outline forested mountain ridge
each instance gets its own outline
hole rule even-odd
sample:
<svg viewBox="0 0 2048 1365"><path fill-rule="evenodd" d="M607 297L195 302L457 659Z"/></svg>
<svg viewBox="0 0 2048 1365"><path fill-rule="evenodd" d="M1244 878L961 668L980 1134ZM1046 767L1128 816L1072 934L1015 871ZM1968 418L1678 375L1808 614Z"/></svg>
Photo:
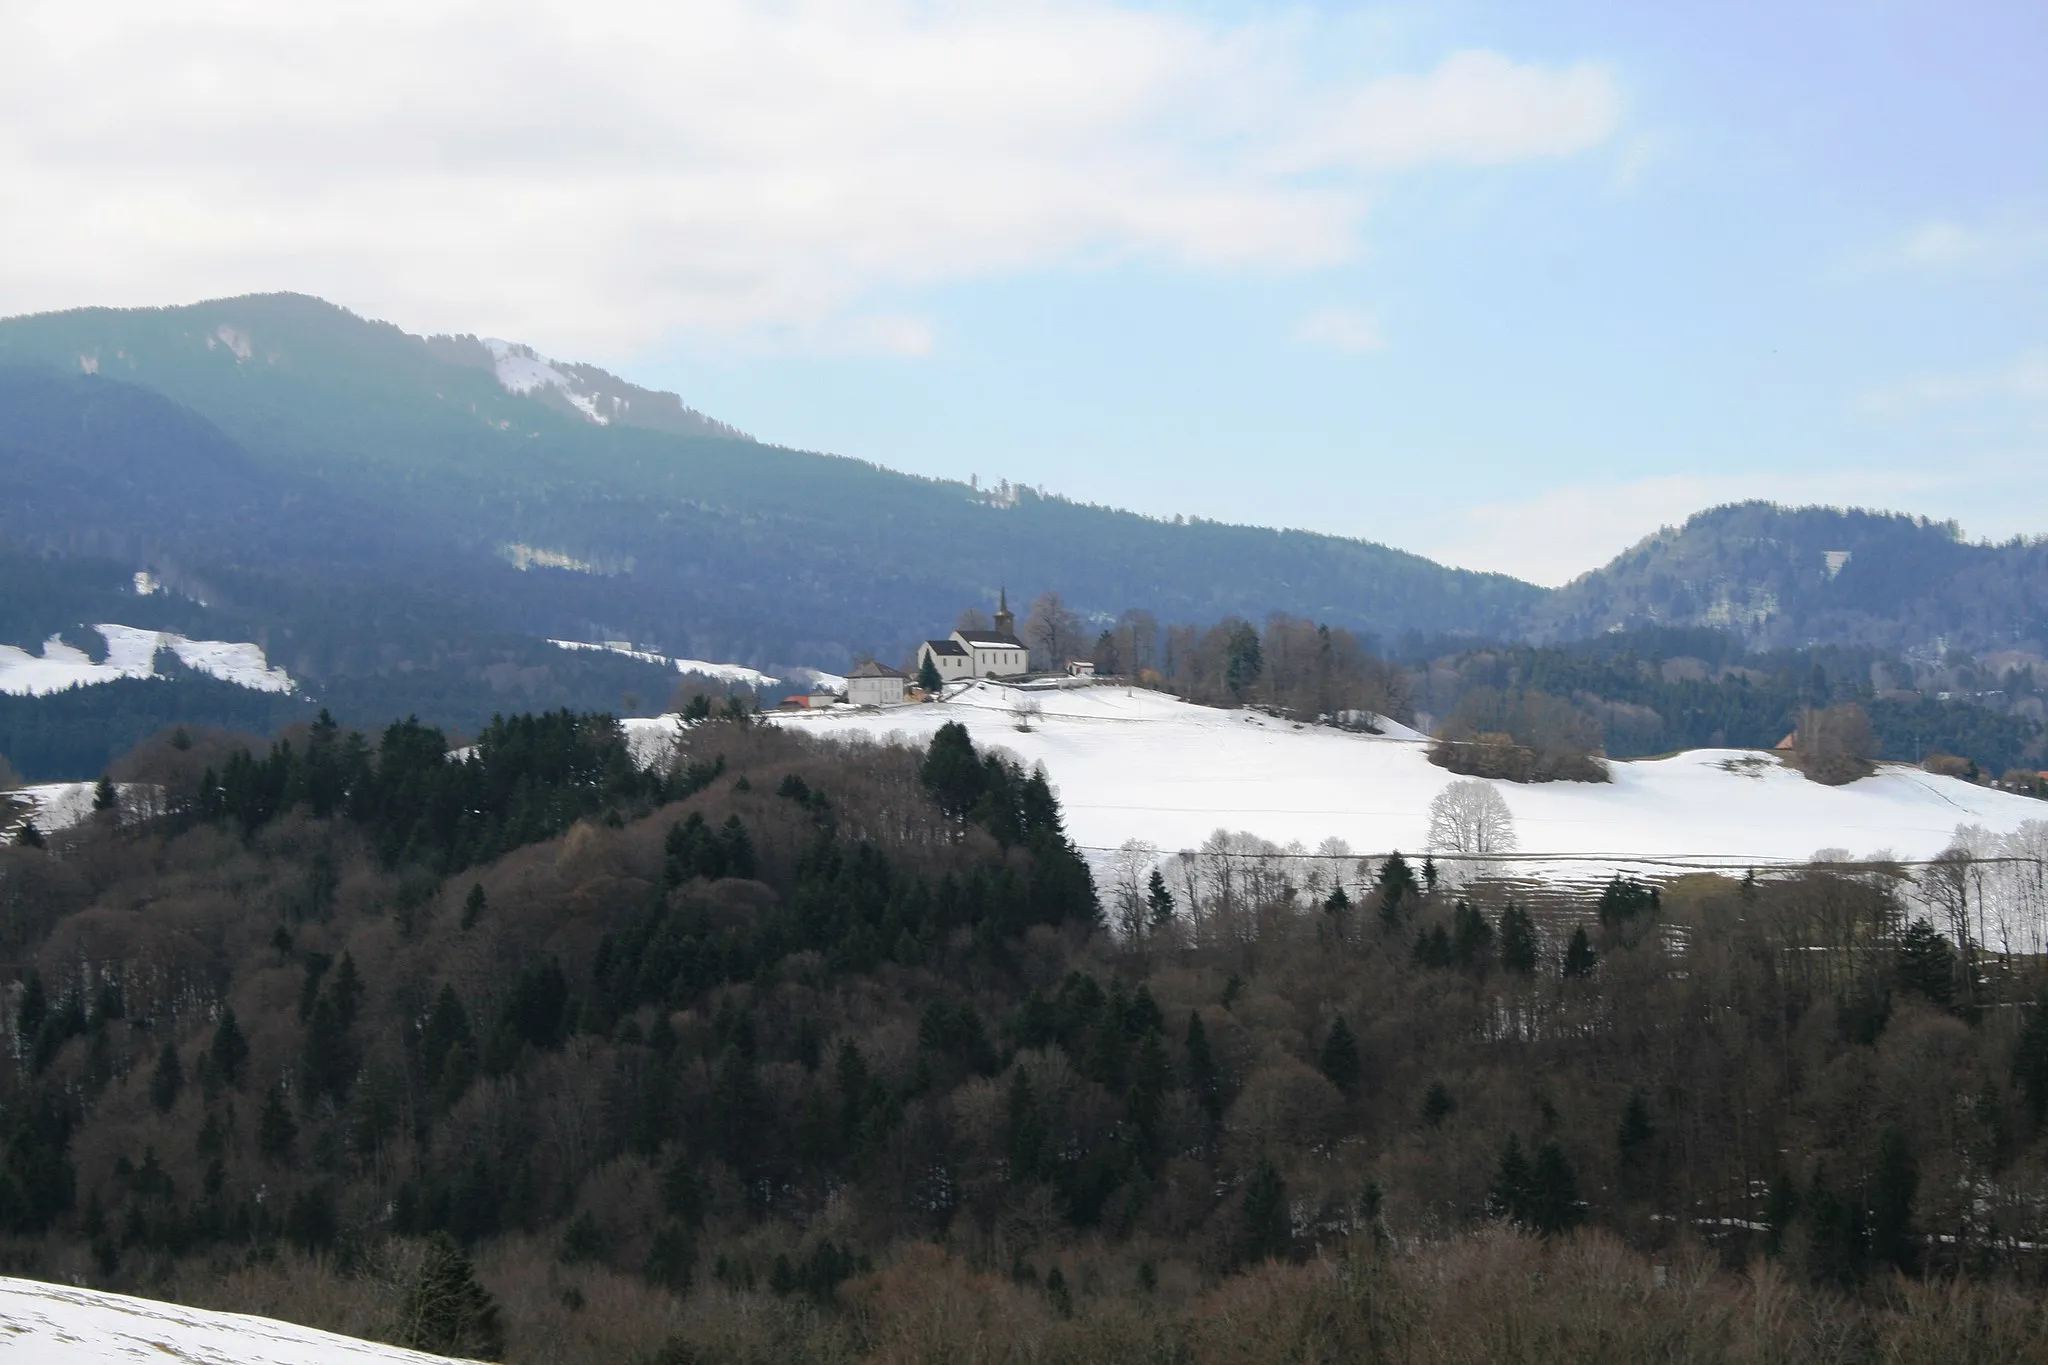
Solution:
<svg viewBox="0 0 2048 1365"><path fill-rule="evenodd" d="M1750 502L1713 508L1648 538L1603 567L1536 602L1522 624L1526 635L1541 642L1581 639L1620 627L1713 627L1731 631L1751 647L1872 646L1937 661L1950 649L1979 653L2015 651L2039 656L2048 651L2048 538L1993 545L1966 542L1954 524L1870 511Z"/></svg>
<svg viewBox="0 0 2048 1365"><path fill-rule="evenodd" d="M1384 635L1411 629L1501 632L1541 591L1505 576L1455 571L1383 546L1322 535L1205 523L1173 524L1011 488L1003 494L750 441L705 420L697 433L601 422L548 385L517 393L484 360L492 353L473 338L418 338L304 296L268 295L159 310L85 310L0 321L0 362L144 386L201 415L258 463L376 508L398 508L444 555L493 560L524 546L577 569L534 572L499 595L499 603L532 634L637 639L676 655L757 663L841 664L860 651L889 657L1007 582L1057 590L1082 611L1112 613L1138 603L1174 620L1286 611ZM530 586L542 576L569 580L549 591Z"/></svg>

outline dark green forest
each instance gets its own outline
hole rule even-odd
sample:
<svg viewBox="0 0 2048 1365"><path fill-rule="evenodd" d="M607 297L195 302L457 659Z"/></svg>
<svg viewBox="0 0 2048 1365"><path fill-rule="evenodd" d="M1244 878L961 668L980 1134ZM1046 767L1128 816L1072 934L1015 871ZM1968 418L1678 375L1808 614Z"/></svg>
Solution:
<svg viewBox="0 0 2048 1365"><path fill-rule="evenodd" d="M1156 878L1134 907L1102 905L1046 782L947 727L928 748L819 746L730 710L693 723L673 763L642 771L606 716L562 711L501 717L456 759L435 729L409 720L365 734L320 717L258 747L211 730L158 734L118 765L165 785L160 810L107 809L38 847L1 848L0 1270L255 1311L433 1349L546 1361L1818 1359L1859 1340L1863 1359L2011 1360L2043 1351L2048 1321L2034 1292L2048 1191L2048 973L1915 917L1900 868L1819 866L1769 881L1696 878L1520 907L1506 885L1453 890L1397 858L1310 886L1248 876L1190 896Z"/></svg>
<svg viewBox="0 0 2048 1365"><path fill-rule="evenodd" d="M1958 669L1977 688L1999 685L1991 703L1970 695L1946 699L1902 690L1879 692L1870 679L1888 673L1906 683L1916 680L1913 667L1892 652L1870 648L1830 647L1749 652L1727 632L1648 630L1553 646L1505 645L1463 650L1424 662L1408 674L1415 701L1444 717L1472 687L1533 691L1572 701L1596 724L1607 755L1625 759L1701 747L1771 748L1793 729L1803 708L1858 702L1868 713L1880 758L1918 763L1931 754L1956 754L1994 778L2014 768L2047 766L2041 722L2011 709L2013 703L2048 692L2048 672L2018 669L1987 681L1969 664Z"/></svg>

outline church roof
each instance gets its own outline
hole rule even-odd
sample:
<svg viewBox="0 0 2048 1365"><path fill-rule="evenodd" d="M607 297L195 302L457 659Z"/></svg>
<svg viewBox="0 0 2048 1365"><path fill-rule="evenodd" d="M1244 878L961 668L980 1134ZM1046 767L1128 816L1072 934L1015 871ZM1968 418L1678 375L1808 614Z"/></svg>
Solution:
<svg viewBox="0 0 2048 1365"><path fill-rule="evenodd" d="M1012 635L989 631L963 631L956 632L960 639L971 645L987 647L997 647L1021 649L1025 648L1022 642Z"/></svg>
<svg viewBox="0 0 2048 1365"><path fill-rule="evenodd" d="M950 656L963 656L968 652L962 645L951 639L944 640L928 640L923 643L930 648L934 654Z"/></svg>

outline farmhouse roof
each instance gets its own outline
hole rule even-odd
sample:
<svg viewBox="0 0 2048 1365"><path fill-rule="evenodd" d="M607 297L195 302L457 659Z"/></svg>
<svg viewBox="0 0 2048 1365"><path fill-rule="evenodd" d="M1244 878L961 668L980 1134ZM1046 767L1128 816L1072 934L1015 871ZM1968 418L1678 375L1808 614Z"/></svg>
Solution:
<svg viewBox="0 0 2048 1365"><path fill-rule="evenodd" d="M856 665L846 676L850 678L902 678L906 675L895 669L870 660Z"/></svg>

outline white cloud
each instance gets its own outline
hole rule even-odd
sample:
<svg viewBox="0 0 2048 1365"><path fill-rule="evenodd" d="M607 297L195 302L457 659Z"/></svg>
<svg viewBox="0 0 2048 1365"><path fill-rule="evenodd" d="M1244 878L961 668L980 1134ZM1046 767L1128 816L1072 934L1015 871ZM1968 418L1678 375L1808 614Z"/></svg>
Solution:
<svg viewBox="0 0 2048 1365"><path fill-rule="evenodd" d="M1386 343L1375 319L1356 309L1339 306L1317 309L1302 319L1295 332L1298 341L1351 353L1359 353L1383 349Z"/></svg>
<svg viewBox="0 0 2048 1365"><path fill-rule="evenodd" d="M1459 52L1420 74L1369 70L1339 81L1315 23L1295 16L1223 20L1095 0L1035 0L997 7L958 0L624 2L372 0L334 7L256 2L14 0L0 30L0 259L0 313L99 303L166 303L257 289L305 289L418 328L476 330L615 355L678 332L785 345L920 352L933 344L928 322L866 315L880 291L1133 255L1194 267L1313 268L1356 251L1371 176L1428 164L1490 165L1571 154L1604 141L1622 117L1615 80L1601 66L1526 64L1492 52Z"/></svg>
<svg viewBox="0 0 2048 1365"><path fill-rule="evenodd" d="M2048 226L2015 218L1974 226L1947 219L1929 220L1854 258L1851 273L1919 273L1942 274L1969 272L1994 273L2018 268L2048 257Z"/></svg>

